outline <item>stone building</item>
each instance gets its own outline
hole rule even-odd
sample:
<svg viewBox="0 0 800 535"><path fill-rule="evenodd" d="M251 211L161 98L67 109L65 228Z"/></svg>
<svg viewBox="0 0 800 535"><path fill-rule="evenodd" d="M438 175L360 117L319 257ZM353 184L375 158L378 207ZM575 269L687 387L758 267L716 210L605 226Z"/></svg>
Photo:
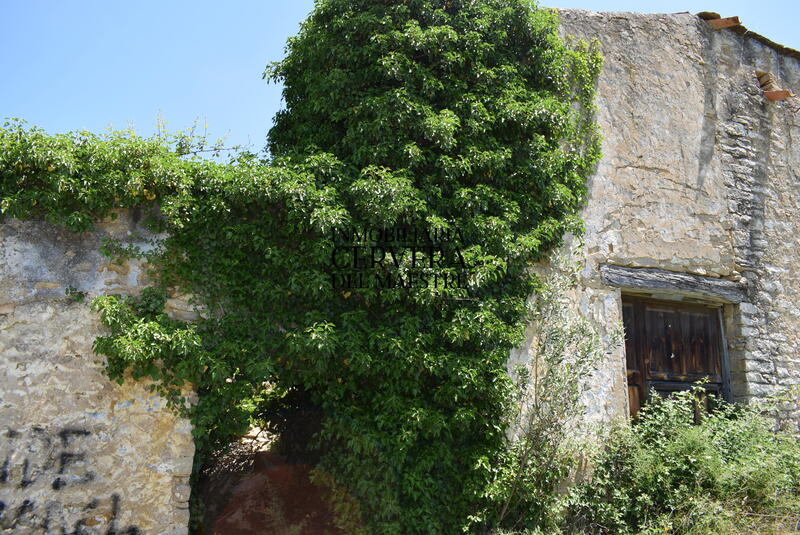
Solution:
<svg viewBox="0 0 800 535"><path fill-rule="evenodd" d="M732 400L744 402L777 394L800 382L800 144L800 101L790 93L793 88L800 92L800 52L788 49L713 13L652 15L561 10L562 33L588 39L598 38L605 61L598 85L597 119L604 137L601 162L589 182L589 199L583 213L585 223L582 311L603 328L624 322L627 342L601 364L588 396L590 416L598 422L635 412L650 390L677 391L702 378L709 379L708 388ZM798 393L791 394L783 415L786 425L798 426Z"/></svg>
<svg viewBox="0 0 800 535"><path fill-rule="evenodd" d="M705 376L710 388L738 402L763 398L800 382L800 213L800 127L799 102L780 90L800 89L800 54L751 33L729 21L689 14L651 15L563 10L561 14L563 33L599 41L605 61L599 83L597 116L604 138L602 159L588 186L580 310L602 329L624 323L628 332L626 344L606 356L593 378L587 397L590 418L598 424L634 412L651 388L663 391L680 389ZM190 423L173 415L141 382L112 383L104 376L91 344L101 328L80 296L138 292L146 282L137 263L113 264L98 252L103 236L130 237L142 231L129 213L119 220L101 223L95 232L76 235L40 222L7 221L0 226L0 533L103 533L161 535L187 533L189 478L194 450ZM786 406L786 421L795 426L798 421L797 398Z"/></svg>

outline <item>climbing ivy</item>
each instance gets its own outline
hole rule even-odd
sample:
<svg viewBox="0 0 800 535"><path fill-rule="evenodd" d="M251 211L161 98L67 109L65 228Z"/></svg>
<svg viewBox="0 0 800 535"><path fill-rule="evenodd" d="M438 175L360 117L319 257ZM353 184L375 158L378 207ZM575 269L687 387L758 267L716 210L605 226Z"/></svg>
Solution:
<svg viewBox="0 0 800 535"><path fill-rule="evenodd" d="M91 228L92 222L127 206L153 209L149 224L164 237L145 253L111 247L117 254L141 255L151 268L154 286L133 299L106 295L92 302L110 333L97 339L94 349L108 358L108 373L114 379L150 377L175 407L192 417L200 457L236 437L254 420L285 429L287 409L300 403L319 415L308 444L296 445L356 498L373 534L450 534L485 524L487 489L507 440L505 430L512 389L505 365L510 349L521 343L530 297L539 285L527 267L558 243L564 232L581 230L577 212L585 198L585 179L599 156L599 137L591 117L594 82L600 65L599 55L584 44L566 45L557 35L557 16L524 0L320 0L297 36L289 40L285 60L269 66L264 76L284 84L285 109L278 113L269 135L269 154L238 153L225 163L200 159L187 136L140 138L130 133L49 135L18 122L0 128L0 210L5 217L45 217L79 232ZM464 285L390 284L340 287L334 275L337 230L356 229L356 242L371 230L402 228L451 238L458 253L429 266L424 274L468 272ZM415 268L410 256L358 267L381 280L406 280ZM200 315L195 322L176 321L163 312L166 297L189 294ZM200 395L193 406L183 403L187 384Z"/></svg>

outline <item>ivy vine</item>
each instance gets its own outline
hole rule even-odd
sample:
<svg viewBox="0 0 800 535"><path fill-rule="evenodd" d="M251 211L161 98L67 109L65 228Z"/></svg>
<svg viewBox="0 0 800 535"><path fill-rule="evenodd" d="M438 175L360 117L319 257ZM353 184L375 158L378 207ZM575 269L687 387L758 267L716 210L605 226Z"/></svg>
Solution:
<svg viewBox="0 0 800 535"><path fill-rule="evenodd" d="M237 153L226 163L200 159L187 136L141 138L131 133L49 135L16 121L0 128L0 211L4 217L43 217L79 232L118 209L137 206L152 209L151 227L167 236L142 255L153 271L155 285L134 298L102 296L92 302L110 333L95 340L95 351L106 356L111 378L150 376L174 406L192 418L199 459L243 432L254 419L280 427L280 414L299 399L321 416L310 443L299 445L356 498L373 534L448 534L488 525L487 489L506 444L506 427L512 387L505 367L510 350L522 340L530 296L539 286L528 267L556 245L565 232L580 232L579 209L586 197L585 179L599 158L599 136L591 115L600 54L583 43L568 46L557 34L557 15L523 0L320 0L298 35L289 41L285 60L269 66L264 77L284 84L285 107L269 133L269 154ZM471 268L466 287L395 287L335 288L330 275L333 228L392 228L402 225L459 233L464 263ZM190 324L169 318L162 308L167 295L191 295L200 315ZM408 259L380 268L399 278L408 273ZM190 384L200 396L188 409L181 393Z"/></svg>

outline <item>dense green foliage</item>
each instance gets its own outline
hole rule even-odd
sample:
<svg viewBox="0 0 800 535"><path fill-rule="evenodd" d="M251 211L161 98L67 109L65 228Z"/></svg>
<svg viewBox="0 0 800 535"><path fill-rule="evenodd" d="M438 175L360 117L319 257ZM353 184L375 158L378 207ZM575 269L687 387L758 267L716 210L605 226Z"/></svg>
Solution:
<svg viewBox="0 0 800 535"><path fill-rule="evenodd" d="M269 137L270 157L241 154L224 164L188 157L187 138L145 140L121 133L102 138L87 134L52 136L13 123L0 130L0 194L4 216L43 216L79 231L119 207L152 205L161 211L150 223L167 234L146 256L156 284L137 298L100 297L93 304L111 333L96 341L96 350L108 357L109 375L122 381L124 372L151 378L181 408L180 389L191 383L201 396L190 410L201 455L241 433L255 416L276 423L297 398L321 415L311 447L302 448L356 497L372 532L383 534L454 534L468 525L485 526L486 499L504 499L487 492L506 444L505 428L513 389L505 367L510 349L521 341L528 310L526 300L538 287L527 267L558 242L563 233L580 229L577 211L585 197L584 179L598 158L598 134L590 118L599 57L584 46L571 50L557 36L555 15L523 0L321 0L297 36L289 41L287 59L269 68L268 76L285 84L286 109L278 115ZM436 231L458 231L463 261L471 270L466 288L438 287L336 289L330 276L333 228L391 228L401 224ZM168 294L190 294L202 315L192 324L169 319L162 308ZM412 272L409 257L374 268L397 279ZM139 254L119 247L108 247L117 254Z"/></svg>
<svg viewBox="0 0 800 535"><path fill-rule="evenodd" d="M189 141L184 136L148 139L137 138L130 132L113 132L103 137L87 132L79 132L51 136L36 128L26 129L24 122L6 122L0 131L0 216L22 218L41 215L54 223L63 225L75 231L83 231L92 228L94 221L109 214L112 210L150 204L159 193L174 192L184 188L189 184L197 163L183 160L174 148Z"/></svg>
<svg viewBox="0 0 800 535"><path fill-rule="evenodd" d="M774 421L763 414L764 407L754 406L745 407L722 402L696 424L696 391L678 394L667 400L658 399L644 408L634 426L619 427L608 438L607 447L599 457L592 481L575 491L574 520L581 532L604 534L674 533L680 535L726 535L732 533L763 533L774 520L785 516L784 529L788 529L800 505L800 440L787 434L774 432ZM761 527L750 531L748 513L759 514L754 518Z"/></svg>

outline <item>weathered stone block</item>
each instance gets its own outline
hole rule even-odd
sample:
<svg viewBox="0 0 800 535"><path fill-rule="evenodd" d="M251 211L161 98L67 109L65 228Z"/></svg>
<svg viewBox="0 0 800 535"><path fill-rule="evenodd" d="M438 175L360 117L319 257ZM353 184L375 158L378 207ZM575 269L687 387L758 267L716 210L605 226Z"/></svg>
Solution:
<svg viewBox="0 0 800 535"><path fill-rule="evenodd" d="M124 238L142 230L125 213L119 221L100 225L97 231L77 234L37 221L6 221L0 225L0 293L0 321L0 530L4 533L134 533L151 535L187 533L189 485L194 448L190 424L166 408L164 400L149 391L146 383L130 381L118 386L103 374L103 360L92 352L92 342L104 331L87 305L90 298L103 293L138 293L138 264L111 265L98 251L103 235ZM67 297L64 290L70 286L87 294L81 303Z"/></svg>

